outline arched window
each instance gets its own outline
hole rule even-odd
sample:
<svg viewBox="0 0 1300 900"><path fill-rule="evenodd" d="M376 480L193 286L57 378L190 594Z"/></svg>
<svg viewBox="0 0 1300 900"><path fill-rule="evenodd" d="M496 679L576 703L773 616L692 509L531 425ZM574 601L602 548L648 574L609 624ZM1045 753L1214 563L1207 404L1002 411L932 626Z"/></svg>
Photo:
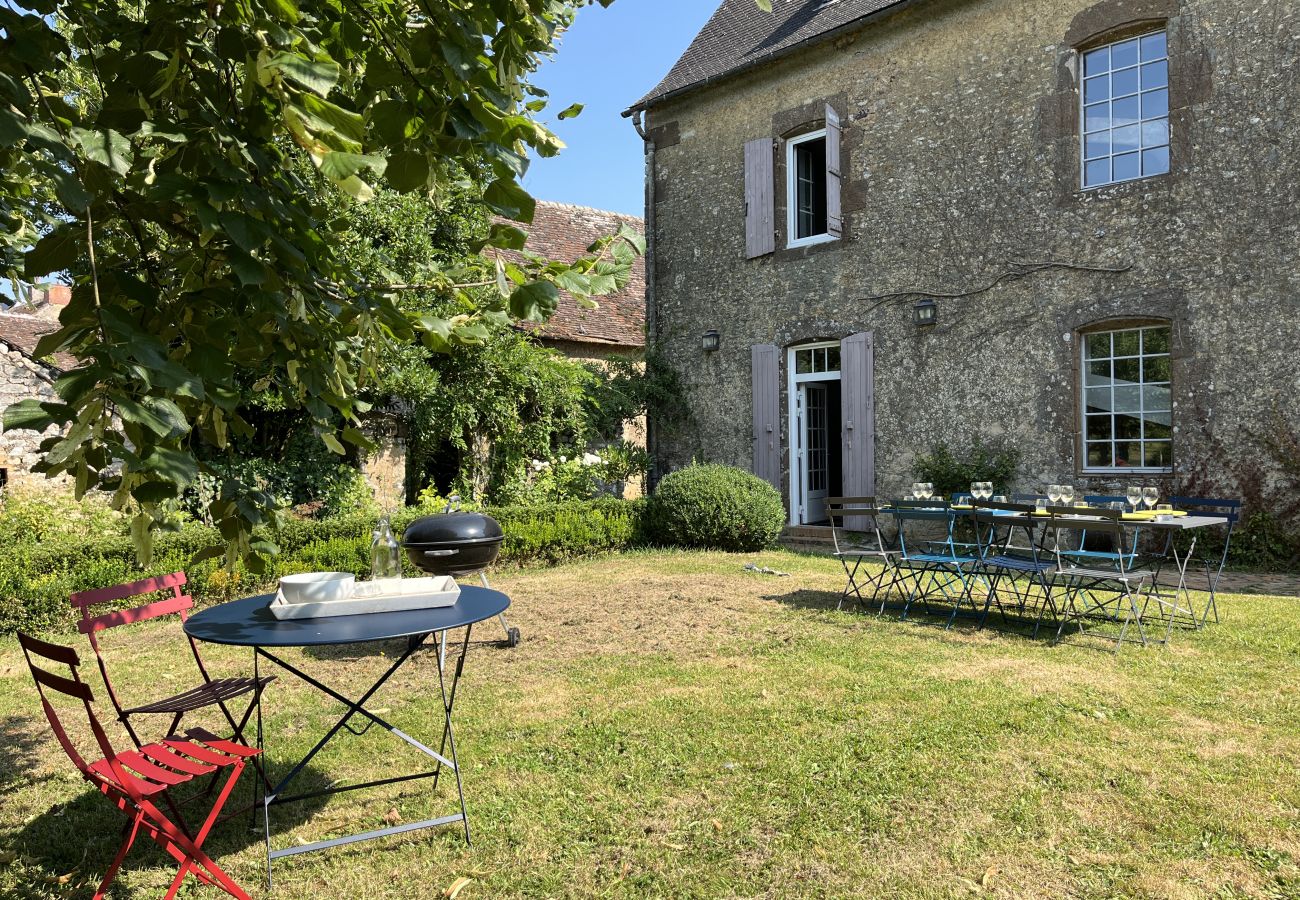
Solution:
<svg viewBox="0 0 1300 900"><path fill-rule="evenodd" d="M1084 472L1114 472L1137 471L1160 473L1171 471L1173 450L1171 329L1168 321L1140 320L1102 323L1080 329L1082 403L1080 410Z"/></svg>

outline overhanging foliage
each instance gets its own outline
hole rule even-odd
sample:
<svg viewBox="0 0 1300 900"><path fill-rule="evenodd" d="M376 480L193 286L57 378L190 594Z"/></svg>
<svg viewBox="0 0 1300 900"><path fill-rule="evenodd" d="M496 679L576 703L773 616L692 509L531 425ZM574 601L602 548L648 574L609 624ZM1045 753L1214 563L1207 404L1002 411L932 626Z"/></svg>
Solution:
<svg viewBox="0 0 1300 900"><path fill-rule="evenodd" d="M238 410L249 394L273 392L307 413L322 441L336 452L365 440L355 425L384 347L418 338L433 351L481 341L509 316L542 321L554 310L561 286L582 300L621 288L643 240L629 230L594 243L589 256L568 265L528 257L520 265L491 257L490 248L519 249L525 234L513 225L493 225L486 242L493 264L465 268L429 266L416 285L359 282L334 243L312 185L291 163L301 153L340 191L365 202L381 181L396 190L438 196L473 174L491 211L527 223L534 203L519 183L530 153L552 156L562 144L535 119L546 100L526 79L585 0L470 0L454 4L376 0L255 0L196 4L165 0L137 4L25 0L24 8L0 5L0 276L36 278L63 271L74 275L73 300L37 352L69 351L82 363L56 383L57 402L19 404L6 412L6 428L60 426L64 433L43 445L45 472L72 474L80 494L95 486L113 490L117 506L137 509L134 535L145 560L164 504L192 485L203 470L199 446L224 447L232 435L252 431ZM278 516L274 499L251 485L227 477L208 509L225 543L204 552L258 567L275 545L252 534ZM394 298L413 287L458 297L459 312L404 311Z"/></svg>

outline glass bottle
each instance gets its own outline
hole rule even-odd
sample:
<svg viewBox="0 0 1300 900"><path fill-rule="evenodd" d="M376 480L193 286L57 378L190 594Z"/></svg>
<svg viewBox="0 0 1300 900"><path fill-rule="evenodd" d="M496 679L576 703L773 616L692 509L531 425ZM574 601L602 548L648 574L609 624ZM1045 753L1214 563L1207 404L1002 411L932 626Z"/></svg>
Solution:
<svg viewBox="0 0 1300 900"><path fill-rule="evenodd" d="M388 516L382 516L374 532L371 547L371 579L402 578L402 570L399 544L393 533Z"/></svg>

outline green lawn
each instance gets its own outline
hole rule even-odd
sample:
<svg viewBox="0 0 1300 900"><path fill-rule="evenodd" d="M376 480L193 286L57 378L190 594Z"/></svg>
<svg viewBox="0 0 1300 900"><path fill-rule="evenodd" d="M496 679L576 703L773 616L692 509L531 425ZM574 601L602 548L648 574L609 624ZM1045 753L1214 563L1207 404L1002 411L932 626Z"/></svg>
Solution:
<svg viewBox="0 0 1300 900"><path fill-rule="evenodd" d="M475 841L471 850L453 827L278 862L273 897L438 897L461 876L473 879L458 898L598 896L603 897L1246 897L1300 897L1300 599L1251 596L1221 597L1223 623L1199 634L1181 633L1167 650L1127 646L1117 655L1086 642L1055 646L1014 635L937 627L833 608L841 579L834 561L785 553L631 555L493 579L511 593L524 643L513 651L493 642L472 645L457 709L458 734ZM12 639L0 640L0 894L22 897L89 896L116 846L121 816L88 790L47 734L26 669ZM279 846L380 826L391 812L407 822L453 812L454 793L419 782L339 797L284 822ZM146 625L118 643L109 659L137 699L180 687L190 678L174 626ZM308 748L338 709L284 676L268 692L271 765ZM376 728L335 744L309 775L319 783L400 773L420 759ZM373 703L409 733L437 736L436 669L431 655L414 659ZM266 896L261 839L241 821L228 823L208 844L215 857L256 896ZM336 684L367 685L394 646L288 656ZM159 896L174 870L160 853L148 848L128 858L117 897ZM222 672L244 671L249 655L208 647L208 659ZM782 579L743 572L747 560L793 573ZM219 896L190 882L189 895ZM495 622L480 636L496 641Z"/></svg>

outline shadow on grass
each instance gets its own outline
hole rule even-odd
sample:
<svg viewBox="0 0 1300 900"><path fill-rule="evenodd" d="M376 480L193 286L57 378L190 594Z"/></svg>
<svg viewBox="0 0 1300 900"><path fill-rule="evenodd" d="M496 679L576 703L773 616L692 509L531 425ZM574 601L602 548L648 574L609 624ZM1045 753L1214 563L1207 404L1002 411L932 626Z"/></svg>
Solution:
<svg viewBox="0 0 1300 900"><path fill-rule="evenodd" d="M36 773L39 767L35 764L42 754L54 748L52 740L47 743L48 726L43 717L12 715L0 720L0 792L0 796L8 794L19 788L26 788L35 783L51 780L49 775L37 778Z"/></svg>
<svg viewBox="0 0 1300 900"><path fill-rule="evenodd" d="M56 805L27 821L20 830L0 839L0 852L13 857L12 865L21 869L12 896L26 900L56 896L62 898L91 898L123 839L130 819L98 791L87 786L74 800ZM204 852L225 869L225 858L265 841L260 811L255 818L252 809L255 769L248 765L235 786L222 814L230 817L217 822L203 845ZM158 869L169 882L179 864L142 831L123 863L109 894L116 898L154 897L161 891L153 887L133 891L120 881L123 874L146 869ZM292 830L306 823L324 806L328 798L322 796L272 808L272 846L283 845ZM198 830L211 808L211 796L203 794L207 780L202 778L184 787L197 789L179 793L177 800L191 832ZM319 769L308 765L294 779L291 786L294 793L307 793L328 788L331 780ZM271 765L269 774L273 782L287 773L292 764ZM173 811L160 801L156 805L172 822L176 821ZM191 892L197 881L191 874L185 881ZM242 884L246 891L259 885Z"/></svg>
<svg viewBox="0 0 1300 900"><path fill-rule="evenodd" d="M336 662L344 662L373 659L379 657L395 660L408 649L408 638L354 644L310 646L302 648L305 655L315 659ZM469 646L471 652L510 649L505 636L494 622L476 624ZM408 661L408 665L420 657L437 655L437 646L434 636L429 635ZM463 630L457 630L451 633L448 643L447 654L449 658L459 652L464 637Z"/></svg>
<svg viewBox="0 0 1300 900"><path fill-rule="evenodd" d="M1049 615L1045 616L1035 632L1037 607L1019 611L1004 601L1004 610L993 604L984 617L981 599L976 609L964 604L951 624L951 631L989 630L995 633L1048 645L1057 643L1057 622ZM852 596L843 601L842 610L847 613L860 613L873 619L947 630L953 605L945 600L914 600L907 610L906 619L901 621L905 607L904 598L893 593L886 598L882 609L881 598L872 599L870 593L864 590L864 602ZM764 595L763 599L803 611L834 612L841 606L840 592L810 589L798 589L789 593ZM1068 621L1061 632L1061 640L1065 641L1080 634L1078 624ZM1105 638L1105 636L1089 633L1089 637Z"/></svg>

